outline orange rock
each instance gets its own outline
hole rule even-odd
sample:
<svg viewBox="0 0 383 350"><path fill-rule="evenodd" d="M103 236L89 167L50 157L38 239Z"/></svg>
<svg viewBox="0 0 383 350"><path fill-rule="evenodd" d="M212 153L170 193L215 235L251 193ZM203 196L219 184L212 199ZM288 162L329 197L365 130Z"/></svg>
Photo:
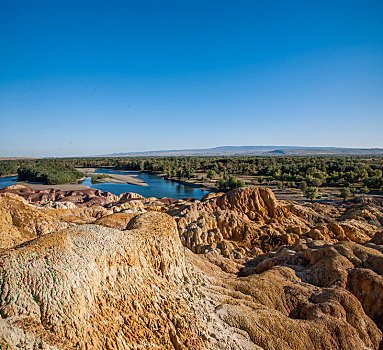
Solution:
<svg viewBox="0 0 383 350"><path fill-rule="evenodd" d="M94 224L117 229L122 230L126 229L127 226L130 220L137 215L139 214L137 213L115 213L110 215L109 215L99 219L94 222Z"/></svg>
<svg viewBox="0 0 383 350"><path fill-rule="evenodd" d="M50 216L43 212L29 205L28 202L18 195L11 193L0 194L0 248L10 248L41 235L56 231L68 227L68 223L63 222Z"/></svg>

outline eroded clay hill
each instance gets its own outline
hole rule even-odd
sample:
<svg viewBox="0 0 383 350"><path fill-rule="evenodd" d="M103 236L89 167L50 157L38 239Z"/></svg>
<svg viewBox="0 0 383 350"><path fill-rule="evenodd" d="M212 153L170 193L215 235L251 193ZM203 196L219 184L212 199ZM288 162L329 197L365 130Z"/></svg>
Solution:
<svg viewBox="0 0 383 350"><path fill-rule="evenodd" d="M143 207L152 208L157 211L167 210L173 207L173 205L179 205L185 203L185 201L180 201L169 198L164 198L158 199L154 197L149 198L145 198L138 194L130 192L124 193L118 196L108 192L103 192L96 189L74 190L61 190L54 188L39 190L20 185L13 185L0 190L0 195L6 193L16 195L22 197L29 203L37 207L60 209L66 209L100 207L114 211L120 211L124 209Z"/></svg>
<svg viewBox="0 0 383 350"><path fill-rule="evenodd" d="M302 240L306 241L315 240L325 240L329 242L348 241L363 243L371 239L375 233L382 230L383 214L383 207L367 201L335 207L330 205L310 204L301 205L296 203L285 201L277 201L272 191L266 188L249 187L240 189L215 197L211 195L201 201L184 205L175 215L182 242L193 251L197 253L203 253L218 254L231 259L239 259L249 256L256 256L282 245L290 245Z"/></svg>
<svg viewBox="0 0 383 350"><path fill-rule="evenodd" d="M64 201L66 209L52 201L47 206L35 201L32 205L15 193L0 194L0 231L3 247L0 258L0 349L7 349L291 349L382 349L383 311L383 250L382 207L380 201L366 200L345 203L338 206L318 205L278 202L271 191L266 189L247 188L220 195L210 195L200 202L132 198L130 194L116 198L113 205L71 205ZM159 211L167 211L172 217Z"/></svg>
<svg viewBox="0 0 383 350"><path fill-rule="evenodd" d="M48 233L68 227L68 223L62 221L54 218L28 205L28 202L21 197L11 193L7 193L3 194L0 194L0 249L5 248L9 248L34 238L39 235Z"/></svg>
<svg viewBox="0 0 383 350"><path fill-rule="evenodd" d="M89 194L87 190L79 191L62 191L54 189L37 191L23 186L16 185L0 190L0 249L12 247L41 235L50 233L78 224L94 223L100 225L120 229L125 229L129 221L136 215L149 211L166 211L170 208L182 205L185 201L146 199L134 193L125 193L120 196L116 196L95 190ZM71 195L62 197L63 193ZM97 199L98 192L102 196ZM104 203L105 198L111 200ZM74 201L70 201L71 197Z"/></svg>
<svg viewBox="0 0 383 350"><path fill-rule="evenodd" d="M364 302L346 288L344 280L322 286L303 277L305 268L298 274L294 268L287 265L270 264L264 271L257 271L245 277L227 274L181 245L175 222L169 215L158 213L147 213L136 217L130 222L126 231L122 231L95 225L81 225L39 237L2 254L0 274L0 336L2 348L15 349L157 349L378 349L383 335L372 319L380 316L368 310L370 318L363 309Z"/></svg>
<svg viewBox="0 0 383 350"><path fill-rule="evenodd" d="M128 349L139 345L144 348L173 348L173 344L182 344L191 349L201 349L202 338L195 315L185 303L186 295L177 292L177 284L183 284L187 275L183 254L174 222L168 216L147 214L131 223L130 230L125 232L94 225L90 226L84 225L37 238L3 255L0 283L2 287L0 306L1 317L0 326L3 342L17 348L56 347L61 349L80 348L112 349L123 348Z"/></svg>

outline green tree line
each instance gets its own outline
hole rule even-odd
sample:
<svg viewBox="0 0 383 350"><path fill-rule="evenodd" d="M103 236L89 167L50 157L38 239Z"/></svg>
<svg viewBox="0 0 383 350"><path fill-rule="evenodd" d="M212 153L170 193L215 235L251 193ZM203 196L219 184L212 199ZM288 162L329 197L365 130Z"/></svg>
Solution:
<svg viewBox="0 0 383 350"><path fill-rule="evenodd" d="M217 180L217 186L222 185L223 181L218 183L219 180L228 179L228 176L236 177L241 176L250 176L254 184L269 184L273 181L288 187L366 187L371 190L383 188L383 157L379 156L246 156L224 157L213 156L215 157L108 157L86 158L73 158L42 160L26 160L0 161L0 174L4 175L14 173L16 168L34 165L36 162L61 163L71 167L109 167L122 170L130 170L143 171L151 173L161 173L168 177L183 179L190 179L203 172L207 178Z"/></svg>

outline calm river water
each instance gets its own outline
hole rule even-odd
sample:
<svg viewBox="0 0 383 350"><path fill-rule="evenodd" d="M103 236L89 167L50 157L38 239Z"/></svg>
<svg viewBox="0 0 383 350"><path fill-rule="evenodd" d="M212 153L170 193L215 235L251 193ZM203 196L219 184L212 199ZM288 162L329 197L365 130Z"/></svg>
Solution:
<svg viewBox="0 0 383 350"><path fill-rule="evenodd" d="M197 199L201 199L206 192L193 187L180 184L172 181L166 180L156 176L145 173L130 171L117 171L109 169L96 169L95 173L128 174L133 175L137 175L136 177L146 182L149 186L141 186L129 184L121 184L107 183L91 184L91 178L89 177L82 181L82 184L86 185L92 188L98 189L102 191L107 191L116 195L119 195L126 192L134 192L146 197L151 197L151 196L159 198L164 197L168 197L176 199L180 199L190 197ZM16 184L17 176L9 177L0 178L0 188Z"/></svg>
<svg viewBox="0 0 383 350"><path fill-rule="evenodd" d="M9 186L14 185L16 184L17 176L14 176L10 177L1 177L0 180L0 189Z"/></svg>

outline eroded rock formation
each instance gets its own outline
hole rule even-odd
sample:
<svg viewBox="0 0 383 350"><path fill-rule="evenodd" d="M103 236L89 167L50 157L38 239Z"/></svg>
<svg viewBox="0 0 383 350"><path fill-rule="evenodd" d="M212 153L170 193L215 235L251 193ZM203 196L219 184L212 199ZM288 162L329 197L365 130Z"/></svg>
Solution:
<svg viewBox="0 0 383 350"><path fill-rule="evenodd" d="M0 194L0 231L3 248L0 252L0 349L11 349L241 349L381 349L383 324L383 264L382 205L371 200L350 201L338 206L278 202L271 191L266 189L246 188L224 194L206 196L202 201L189 202L166 199L143 199L127 194L109 203L71 206L70 202L48 201L50 205L33 204L13 193ZM174 217L159 212L165 210Z"/></svg>
<svg viewBox="0 0 383 350"><path fill-rule="evenodd" d="M247 262L246 266L241 271L242 275L255 273L259 274L273 269L277 266L284 266L293 270L295 275L305 282L320 287L336 290L345 289L352 293L361 303L365 311L376 323L383 330L383 245L371 243L377 240L373 240L363 245L352 242L339 242L332 245L325 241L314 241L307 243L301 243L286 247L282 247Z"/></svg>
<svg viewBox="0 0 383 350"><path fill-rule="evenodd" d="M128 224L132 218L138 215L138 213L129 213L119 212L121 213L116 213L109 215L106 216L99 219L94 222L97 225L113 228L120 230L124 230L126 229Z"/></svg>
<svg viewBox="0 0 383 350"><path fill-rule="evenodd" d="M48 215L28 205L28 203L20 196L10 193L0 194L0 248L10 248L16 245L44 234L68 227L68 223L55 219Z"/></svg>
<svg viewBox="0 0 383 350"><path fill-rule="evenodd" d="M348 241L363 243L371 239L375 233L382 229L381 223L383 216L382 207L375 206L368 202L360 203L343 208L327 205L303 205L286 201L277 201L274 195L270 189L252 187L235 190L220 196L208 196L202 201L184 205L175 215L183 244L197 253L218 253L228 258L240 259L246 256L255 256L281 245L290 245L302 239L306 240L325 240L329 242Z"/></svg>
<svg viewBox="0 0 383 350"><path fill-rule="evenodd" d="M51 207L60 203L66 203L70 202L79 206L85 206L89 207L95 205L102 206L119 201L120 197L108 192L103 192L97 189L75 190L66 191L53 188L42 190L37 190L24 186L16 185L4 189L0 189L0 193L13 193L22 197L30 203L41 206L46 206ZM133 198L133 194L127 193L121 197L121 202L122 202L139 197L143 198L138 195Z"/></svg>
<svg viewBox="0 0 383 350"><path fill-rule="evenodd" d="M196 318L185 304L182 295L177 295L176 285L183 282L186 275L185 264L175 224L169 217L148 214L131 223L130 230L125 232L98 226L80 226L41 237L2 255L0 311L2 318L0 325L3 341L19 347L23 342L13 335L24 337L27 324L32 325L26 335L31 339L29 346L39 346L40 343L61 348L85 348L89 346L98 349L128 348L137 345L154 348L159 346L172 349L172 344L182 343L189 349L199 349L202 345L202 339Z"/></svg>
<svg viewBox="0 0 383 350"><path fill-rule="evenodd" d="M367 316L356 296L340 285L322 287L306 282L291 267L274 265L262 272L243 277L228 274L182 247L174 220L168 214L148 213L135 217L128 225L128 230L122 231L94 225L82 225L39 237L12 250L4 252L1 257L0 280L2 291L0 295L0 340L5 347L26 349L39 348L72 349L137 349L141 348L178 349L307 349L319 348L334 349L378 349L382 334L371 318Z"/></svg>

